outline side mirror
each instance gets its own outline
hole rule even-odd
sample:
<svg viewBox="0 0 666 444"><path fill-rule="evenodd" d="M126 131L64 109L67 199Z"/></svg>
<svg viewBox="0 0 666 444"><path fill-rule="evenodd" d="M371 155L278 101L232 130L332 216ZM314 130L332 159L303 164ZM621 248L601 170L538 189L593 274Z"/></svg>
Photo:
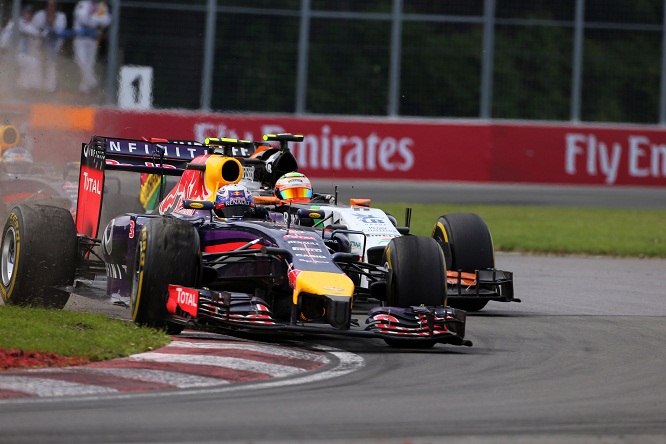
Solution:
<svg viewBox="0 0 666 444"><path fill-rule="evenodd" d="M215 203L211 201L192 200L186 199L183 202L183 207L187 209L202 210L215 210Z"/></svg>
<svg viewBox="0 0 666 444"><path fill-rule="evenodd" d="M320 210L308 209L304 208L306 209L298 209L297 211L297 215L299 219L325 219L326 215L324 211Z"/></svg>

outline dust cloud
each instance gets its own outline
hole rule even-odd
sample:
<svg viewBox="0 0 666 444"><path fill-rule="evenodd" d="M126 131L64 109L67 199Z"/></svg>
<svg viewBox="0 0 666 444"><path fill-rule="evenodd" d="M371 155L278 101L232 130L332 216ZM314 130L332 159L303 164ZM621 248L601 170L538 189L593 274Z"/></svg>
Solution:
<svg viewBox="0 0 666 444"><path fill-rule="evenodd" d="M101 88L96 93L83 95L78 92L79 71L74 61L71 46L65 45L58 58L56 91L50 92L45 90L20 88L19 70L16 57L12 51L0 52L0 148L2 152L0 163L0 216L2 225L11 208L18 203L30 202L75 208L76 194L73 184L77 184L78 168L75 164L80 161L81 143L90 139L92 129L82 125L79 117L83 114L94 115L94 108L103 104L104 92ZM16 142L8 144L11 138L2 137L5 132L9 135L14 133L15 128L20 135ZM18 151L19 162L25 161L26 165L11 167ZM98 70L101 79L103 67L100 63ZM26 150L24 156L18 148Z"/></svg>

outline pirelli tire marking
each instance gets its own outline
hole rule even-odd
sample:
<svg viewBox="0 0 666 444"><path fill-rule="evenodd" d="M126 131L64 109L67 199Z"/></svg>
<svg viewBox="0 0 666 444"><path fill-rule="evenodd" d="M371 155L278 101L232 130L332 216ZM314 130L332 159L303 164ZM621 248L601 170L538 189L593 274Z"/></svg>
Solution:
<svg viewBox="0 0 666 444"><path fill-rule="evenodd" d="M77 399L145 395L161 396L167 393L174 395L173 389L180 389L184 394L199 390L206 392L242 390L271 386L299 384L341 376L361 368L365 365L361 356L328 347L315 347L307 350L238 340L218 340L202 339L206 334L194 334L194 337L175 337L172 343L158 350L113 360L73 367L20 370L0 373L0 403L43 400L71 397Z"/></svg>
<svg viewBox="0 0 666 444"><path fill-rule="evenodd" d="M147 231L145 225L142 229L140 243L140 253L138 265L138 278L133 276L133 279L137 279L136 284L136 289L133 288L131 294L131 301L132 319L136 320L137 315L140 302L141 293L143 282L143 271L145 264L145 254L147 243Z"/></svg>

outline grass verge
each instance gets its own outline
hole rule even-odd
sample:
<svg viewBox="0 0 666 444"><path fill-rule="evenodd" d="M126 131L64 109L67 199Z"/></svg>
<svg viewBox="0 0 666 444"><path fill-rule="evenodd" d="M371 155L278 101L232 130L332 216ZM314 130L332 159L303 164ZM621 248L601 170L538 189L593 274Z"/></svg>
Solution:
<svg viewBox="0 0 666 444"><path fill-rule="evenodd" d="M404 222L405 207L412 207L411 230L413 234L430 236L434 225L440 215L449 213L462 212L476 213L483 217L490 229L496 251L504 251L546 254L575 254L632 257L653 257L666 258L666 210L636 210L509 206L442 205L393 203L375 205L396 217L401 226Z"/></svg>
<svg viewBox="0 0 666 444"><path fill-rule="evenodd" d="M0 323L3 333L0 337L0 349L13 349L50 352L71 357L84 357L91 361L100 361L142 352L164 346L170 342L170 338L166 333L152 329L143 328L129 322L111 319L101 314L51 310L0 305Z"/></svg>

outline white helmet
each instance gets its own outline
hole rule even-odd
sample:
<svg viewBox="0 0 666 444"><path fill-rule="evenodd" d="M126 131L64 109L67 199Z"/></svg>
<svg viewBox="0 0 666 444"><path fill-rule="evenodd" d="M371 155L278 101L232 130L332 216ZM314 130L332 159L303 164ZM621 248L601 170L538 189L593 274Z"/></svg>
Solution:
<svg viewBox="0 0 666 444"><path fill-rule="evenodd" d="M312 198L313 194L311 182L305 175L297 172L291 172L283 175L278 179L275 185L274 194L278 199L296 202L309 202Z"/></svg>
<svg viewBox="0 0 666 444"><path fill-rule="evenodd" d="M216 193L215 210L218 217L229 218L238 218L242 217L248 212L255 208L254 198L246 187L238 184L229 184L220 188Z"/></svg>

